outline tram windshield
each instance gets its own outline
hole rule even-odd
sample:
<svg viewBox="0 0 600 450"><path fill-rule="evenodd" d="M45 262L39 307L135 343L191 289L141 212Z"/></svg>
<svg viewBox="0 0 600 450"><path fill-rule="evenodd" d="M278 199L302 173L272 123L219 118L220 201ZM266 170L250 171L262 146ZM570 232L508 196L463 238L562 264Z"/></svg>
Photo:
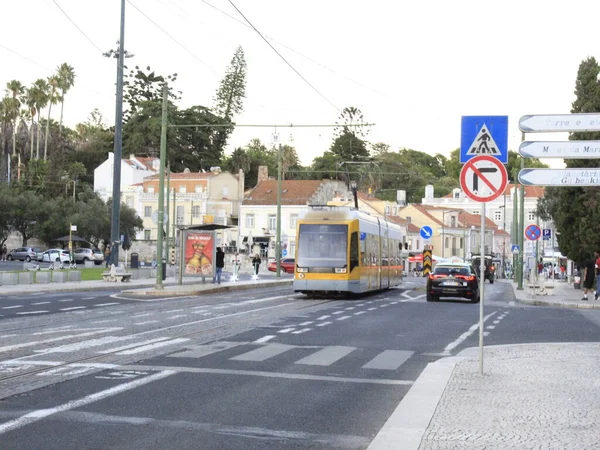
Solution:
<svg viewBox="0 0 600 450"><path fill-rule="evenodd" d="M299 267L343 267L347 265L348 239L348 226L336 224L327 225L307 224L300 224L298 248L296 254L297 261L296 262Z"/></svg>

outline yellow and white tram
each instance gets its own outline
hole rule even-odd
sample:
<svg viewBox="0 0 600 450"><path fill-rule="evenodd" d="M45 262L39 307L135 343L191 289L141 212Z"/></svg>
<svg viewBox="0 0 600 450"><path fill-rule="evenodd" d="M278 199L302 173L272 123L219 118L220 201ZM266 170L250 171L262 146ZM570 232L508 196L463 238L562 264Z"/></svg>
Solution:
<svg viewBox="0 0 600 450"><path fill-rule="evenodd" d="M300 214L297 227L296 264L293 286L295 292L307 293L362 293L386 289L398 285L401 281L403 268L401 258L402 234L399 226L381 218L374 217L350 207L328 206L311 206Z"/></svg>

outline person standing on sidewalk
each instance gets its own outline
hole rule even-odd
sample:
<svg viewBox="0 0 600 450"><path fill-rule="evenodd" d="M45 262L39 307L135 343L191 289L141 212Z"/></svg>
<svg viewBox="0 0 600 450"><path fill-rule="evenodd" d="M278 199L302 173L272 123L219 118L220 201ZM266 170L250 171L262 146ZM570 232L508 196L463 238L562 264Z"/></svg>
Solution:
<svg viewBox="0 0 600 450"><path fill-rule="evenodd" d="M215 264L216 270L215 279L213 279L213 283L221 284L221 279L222 273L224 266L224 252L223 252L221 247L217 247L216 249L216 253Z"/></svg>
<svg viewBox="0 0 600 450"><path fill-rule="evenodd" d="M594 260L590 259L584 264L584 277L583 282L584 294L582 300L588 301L588 292L593 290L593 287L595 279L595 264Z"/></svg>
<svg viewBox="0 0 600 450"><path fill-rule="evenodd" d="M595 259L595 271L596 285L595 300L598 300L600 295L600 250L596 250L594 253Z"/></svg>

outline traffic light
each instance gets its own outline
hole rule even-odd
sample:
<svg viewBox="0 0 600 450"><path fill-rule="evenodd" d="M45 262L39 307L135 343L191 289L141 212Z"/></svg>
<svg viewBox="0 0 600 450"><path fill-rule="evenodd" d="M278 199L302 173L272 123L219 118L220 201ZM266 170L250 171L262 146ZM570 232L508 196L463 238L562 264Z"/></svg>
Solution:
<svg viewBox="0 0 600 450"><path fill-rule="evenodd" d="M122 248L125 250L129 250L131 247L131 241L128 233L125 233L122 244Z"/></svg>
<svg viewBox="0 0 600 450"><path fill-rule="evenodd" d="M404 245L404 249L407 250L408 250L409 245L408 242L405 242Z"/></svg>

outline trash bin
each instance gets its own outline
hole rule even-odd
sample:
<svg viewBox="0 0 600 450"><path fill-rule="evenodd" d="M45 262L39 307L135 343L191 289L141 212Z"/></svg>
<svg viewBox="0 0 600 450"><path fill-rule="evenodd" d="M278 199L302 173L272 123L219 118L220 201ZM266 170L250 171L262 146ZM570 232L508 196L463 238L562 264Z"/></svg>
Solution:
<svg viewBox="0 0 600 450"><path fill-rule="evenodd" d="M162 279L163 281L166 280L166 275L167 263L166 259L163 258L162 263Z"/></svg>
<svg viewBox="0 0 600 450"><path fill-rule="evenodd" d="M574 279L574 288L577 289L581 289L581 281L579 276L575 276Z"/></svg>
<svg viewBox="0 0 600 450"><path fill-rule="evenodd" d="M133 269L138 269L139 267L139 254L134 252L135 253L131 253L130 260L130 267Z"/></svg>

